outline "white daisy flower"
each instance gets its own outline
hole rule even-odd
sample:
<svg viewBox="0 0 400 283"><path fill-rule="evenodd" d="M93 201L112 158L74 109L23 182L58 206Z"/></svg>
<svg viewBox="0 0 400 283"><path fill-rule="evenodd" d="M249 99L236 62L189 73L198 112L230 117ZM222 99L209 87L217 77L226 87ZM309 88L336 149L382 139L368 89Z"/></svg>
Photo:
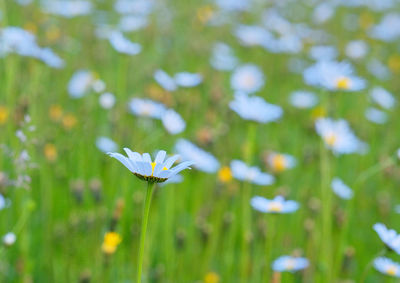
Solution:
<svg viewBox="0 0 400 283"><path fill-rule="evenodd" d="M395 277L400 277L400 264L391 260L391 259L384 257L379 257L374 260L374 267L380 272L384 274L389 275Z"/></svg>
<svg viewBox="0 0 400 283"><path fill-rule="evenodd" d="M279 214L290 213L294 212L299 209L299 204L295 201L289 200L285 200L284 197L280 196L276 196L274 199L270 200L260 196L256 196L251 199L251 206L258 211L265 213L275 213Z"/></svg>
<svg viewBox="0 0 400 283"><path fill-rule="evenodd" d="M261 172L261 171L258 167L254 166L251 167L242 161L238 160L232 160L230 166L233 177L241 181L247 181L258 185L265 186L273 184L275 180L274 176L271 175L267 173Z"/></svg>
<svg viewBox="0 0 400 283"><path fill-rule="evenodd" d="M187 161L183 162L176 166L172 168L170 167L179 159L179 155L175 155L170 157L165 160L166 155L166 151L162 150L158 152L154 161L153 162L149 153L143 153L142 155L127 148L123 148L128 156L127 157L119 153L114 153L112 152L108 153L111 157L115 158L123 164L127 168L136 176L140 179L150 182L155 183L165 182L167 180L178 174L180 172L185 169L191 168L189 167L195 163L191 161Z"/></svg>

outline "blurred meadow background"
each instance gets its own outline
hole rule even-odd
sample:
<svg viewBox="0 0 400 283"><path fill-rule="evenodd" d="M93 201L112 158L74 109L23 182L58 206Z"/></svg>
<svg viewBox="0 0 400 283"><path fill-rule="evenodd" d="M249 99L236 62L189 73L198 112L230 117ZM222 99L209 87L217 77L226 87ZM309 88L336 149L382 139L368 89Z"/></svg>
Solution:
<svg viewBox="0 0 400 283"><path fill-rule="evenodd" d="M166 182L156 184L151 207L144 257L143 282L203 283L263 282L398 282L400 269L400 236L388 229L400 230L400 194L398 93L400 89L400 2L396 0L279 0L213 0L205 1L183 0L0 0L0 236L0 282L136 282L139 240L146 185L116 160L107 156L108 151L124 154L123 148L153 155L160 149L180 156L180 161L192 160L195 165Z"/></svg>

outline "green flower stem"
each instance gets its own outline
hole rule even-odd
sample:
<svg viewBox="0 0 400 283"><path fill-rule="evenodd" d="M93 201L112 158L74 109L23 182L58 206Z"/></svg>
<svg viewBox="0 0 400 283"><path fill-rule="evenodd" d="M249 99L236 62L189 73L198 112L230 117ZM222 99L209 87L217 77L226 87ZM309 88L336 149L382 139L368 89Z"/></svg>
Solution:
<svg viewBox="0 0 400 283"><path fill-rule="evenodd" d="M248 234L251 230L251 213L250 206L249 202L251 197L251 183L244 183L241 189L241 202L242 200L241 206L242 214L241 221L242 219L241 228L242 237L241 242L241 282L247 282L249 261L250 257L249 255L248 238ZM250 122L248 129L246 141L246 145L244 153L245 162L249 165L251 165L253 157L256 138L257 123Z"/></svg>
<svg viewBox="0 0 400 283"><path fill-rule="evenodd" d="M375 259L379 257L384 256L387 250L385 247L383 250L382 250L376 255L372 258L366 266L362 274L359 282L361 283L365 282L366 277L369 271L370 270Z"/></svg>
<svg viewBox="0 0 400 283"><path fill-rule="evenodd" d="M150 208L152 195L155 187L153 182L148 182L147 190L144 209L143 210L143 216L141 230L140 243L138 260L137 277L137 283L141 282L142 273L143 259L145 242L147 227Z"/></svg>
<svg viewBox="0 0 400 283"><path fill-rule="evenodd" d="M323 261L323 272L325 275L325 277L330 283L332 279L332 212L332 192L329 186L330 174L330 168L329 153L325 147L324 142L321 142L320 153L321 159L320 169L321 167L321 187L322 209L322 236L320 240L323 242L321 251L322 253L321 257Z"/></svg>
<svg viewBox="0 0 400 283"><path fill-rule="evenodd" d="M342 264L342 257L345 247L347 243L348 232L350 225L351 216L353 215L353 211L357 194L358 194L360 188L366 180L367 180L372 176L388 167L394 165L396 161L392 157L380 163L372 166L364 171L358 176L353 185L354 195L352 199L348 203L346 207L346 216L343 228L341 232L340 237L339 246L335 257L337 262L336 266L338 270L337 271L339 274L339 270Z"/></svg>

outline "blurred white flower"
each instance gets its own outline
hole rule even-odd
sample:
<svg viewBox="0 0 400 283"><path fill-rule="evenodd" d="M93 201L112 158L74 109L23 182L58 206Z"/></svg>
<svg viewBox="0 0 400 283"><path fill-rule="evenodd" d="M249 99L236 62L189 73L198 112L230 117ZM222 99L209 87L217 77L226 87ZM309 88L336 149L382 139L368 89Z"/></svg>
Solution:
<svg viewBox="0 0 400 283"><path fill-rule="evenodd" d="M325 60L321 60L309 67L304 71L303 76L306 83L313 86L317 86L325 88L332 91L338 91L336 90L347 91L359 91L365 88L366 84L366 81L354 75L354 71L352 65L346 62L329 61Z"/></svg>
<svg viewBox="0 0 400 283"><path fill-rule="evenodd" d="M347 200L352 198L353 196L353 192L350 187L347 186L340 178L336 177L332 179L331 186L331 187L335 194L341 198Z"/></svg>
<svg viewBox="0 0 400 283"><path fill-rule="evenodd" d="M174 78L173 78L164 71L160 69L159 69L157 70L156 70L153 76L157 83L165 89L165 90L170 91L175 91L177 88L176 82L175 82Z"/></svg>
<svg viewBox="0 0 400 283"><path fill-rule="evenodd" d="M309 262L306 258L300 257L285 256L281 256L273 262L272 267L274 271L282 272L285 271L294 272L308 267L309 266Z"/></svg>
<svg viewBox="0 0 400 283"><path fill-rule="evenodd" d="M45 12L62 16L67 18L71 18L77 16L85 15L89 14L92 10L92 3L88 1L80 0L76 0L72 1L68 0L42 0L41 2L42 8Z"/></svg>
<svg viewBox="0 0 400 283"><path fill-rule="evenodd" d="M366 144L357 138L346 121L342 119L336 121L332 119L328 118L321 118L316 121L315 126L317 132L323 140L327 148L331 149L335 154L348 154L355 153L364 154L368 148Z"/></svg>
<svg viewBox="0 0 400 283"><path fill-rule="evenodd" d="M309 52L309 56L313 59L318 61L323 60L335 60L338 55L338 52L336 48L337 47L325 45L320 45L311 47Z"/></svg>
<svg viewBox="0 0 400 283"><path fill-rule="evenodd" d="M387 122L388 118L388 114L378 109L373 107L370 107L366 109L365 114L366 119L370 121L371 122L378 124L383 124Z"/></svg>
<svg viewBox="0 0 400 283"><path fill-rule="evenodd" d="M148 99L133 98L130 102L129 105L131 113L132 113L137 116L142 116L149 117L157 119L161 119L167 109L166 108L162 103L156 102L152 100Z"/></svg>
<svg viewBox="0 0 400 283"><path fill-rule="evenodd" d="M210 60L210 65L211 63L212 67L218 70L224 71L228 71L233 69L238 63L238 59L234 56L233 49L228 45L224 43L218 42L213 46L212 53Z"/></svg>
<svg viewBox="0 0 400 283"><path fill-rule="evenodd" d="M299 204L295 201L291 200L285 200L285 198L281 196L277 196L274 198L270 200L263 197L257 196L256 196L251 199L251 206L258 211L265 213L270 213L283 214L295 212L299 208Z"/></svg>
<svg viewBox="0 0 400 283"><path fill-rule="evenodd" d="M282 116L283 112L282 108L279 106L267 103L263 98L256 96L250 96L244 93L235 93L235 99L229 103L229 107L244 119L249 120L255 121L261 123L266 123L278 120Z"/></svg>
<svg viewBox="0 0 400 283"><path fill-rule="evenodd" d="M393 108L396 103L396 100L392 94L383 88L381 87L374 87L370 92L370 96L374 102L378 104L382 107L386 109L390 109Z"/></svg>
<svg viewBox="0 0 400 283"><path fill-rule="evenodd" d="M99 104L100 104L102 108L107 109L111 109L115 104L116 99L115 98L114 94L107 92L102 94L99 97Z"/></svg>
<svg viewBox="0 0 400 283"><path fill-rule="evenodd" d="M247 164L240 160L235 160L231 161L230 166L232 173L233 177L241 181L245 181L253 183L261 186L265 186L273 184L275 180L274 176L270 175L270 174L262 172L258 167L254 166L248 166Z"/></svg>
<svg viewBox="0 0 400 283"><path fill-rule="evenodd" d="M361 59L365 57L368 51L368 46L365 41L359 40L355 40L348 43L345 49L345 52L347 56L353 59Z"/></svg>
<svg viewBox="0 0 400 283"><path fill-rule="evenodd" d="M132 42L124 36L121 32L117 31L114 31L109 34L109 41L113 48L120 53L131 55L135 55L141 52L142 48L140 44Z"/></svg>
<svg viewBox="0 0 400 283"><path fill-rule="evenodd" d="M295 91L290 94L290 103L295 107L305 109L314 107L318 102L318 98L314 93L307 91Z"/></svg>
<svg viewBox="0 0 400 283"><path fill-rule="evenodd" d="M107 137L103 136L96 138L96 145L99 150L105 153L110 152L117 151L118 149L118 145L111 139Z"/></svg>
<svg viewBox="0 0 400 283"><path fill-rule="evenodd" d="M185 130L186 124L182 117L176 112L172 109L168 109L163 115L161 119L164 126L170 134L176 134L180 133Z"/></svg>
<svg viewBox="0 0 400 283"><path fill-rule="evenodd" d="M14 244L16 240L16 235L12 232L10 232L6 234L3 237L3 241L4 245L9 246L13 245Z"/></svg>
<svg viewBox="0 0 400 283"><path fill-rule="evenodd" d="M174 79L176 84L182 87L194 87L198 85L202 82L203 79L201 75L196 73L182 72L175 74Z"/></svg>
<svg viewBox="0 0 400 283"><path fill-rule="evenodd" d="M236 68L231 77L231 87L236 91L240 91L246 93L253 93L258 91L264 86L265 82L265 77L263 73L260 68L254 65L250 64L246 64Z"/></svg>
<svg viewBox="0 0 400 283"><path fill-rule="evenodd" d="M95 80L93 73L87 70L77 70L72 76L68 84L68 91L71 97L74 98L80 98L84 96L91 88L93 83Z"/></svg>
<svg viewBox="0 0 400 283"><path fill-rule="evenodd" d="M219 161L210 153L203 150L187 140L183 139L179 139L176 144L175 147L176 152L181 156L182 160L192 160L194 163L193 167L197 168L198 170L203 171L209 173L215 173L219 169L220 165Z"/></svg>
<svg viewBox="0 0 400 283"><path fill-rule="evenodd" d="M106 86L105 82L99 79L98 79L94 81L92 85L93 90L98 93L103 92L105 90Z"/></svg>

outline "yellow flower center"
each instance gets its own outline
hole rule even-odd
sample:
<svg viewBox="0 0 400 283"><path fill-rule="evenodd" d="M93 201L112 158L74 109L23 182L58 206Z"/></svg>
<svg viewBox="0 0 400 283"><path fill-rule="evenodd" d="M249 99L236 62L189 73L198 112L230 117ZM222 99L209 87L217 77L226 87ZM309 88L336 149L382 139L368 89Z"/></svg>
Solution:
<svg viewBox="0 0 400 283"><path fill-rule="evenodd" d="M244 76L243 81L244 86L249 87L253 87L255 83L255 79L252 75L248 74Z"/></svg>
<svg viewBox="0 0 400 283"><path fill-rule="evenodd" d="M74 115L70 114L66 114L68 115L65 115L62 121L63 124L66 129L70 129L74 127L77 123L77 119Z"/></svg>
<svg viewBox="0 0 400 283"><path fill-rule="evenodd" d="M119 234L115 232L109 232L105 234L104 239L102 246L102 250L104 253L111 254L115 252L117 247L120 243L122 240Z"/></svg>
<svg viewBox="0 0 400 283"><path fill-rule="evenodd" d="M220 277L214 272L210 272L205 275L204 280L203 282L206 283L216 283L220 282Z"/></svg>
<svg viewBox="0 0 400 283"><path fill-rule="evenodd" d="M400 71L400 56L398 55L393 55L389 57L388 64L390 70L397 73L398 72Z"/></svg>
<svg viewBox="0 0 400 283"><path fill-rule="evenodd" d="M201 6L197 11L197 17L203 24L208 22L212 17L214 13L214 11L211 5Z"/></svg>
<svg viewBox="0 0 400 283"><path fill-rule="evenodd" d="M389 275L393 276L397 274L398 270L397 266L393 265L389 265L391 266L388 266L386 271L388 275Z"/></svg>
<svg viewBox="0 0 400 283"><path fill-rule="evenodd" d="M315 120L319 118L324 117L326 116L326 112L325 108L321 107L317 107L313 109L311 115L313 117L311 118Z"/></svg>
<svg viewBox="0 0 400 283"><path fill-rule="evenodd" d="M279 202L270 202L269 207L269 211L272 212L281 212L282 210L282 204Z"/></svg>
<svg viewBox="0 0 400 283"><path fill-rule="evenodd" d="M0 106L0 125L5 123L7 121L9 114L9 112L7 108L3 106Z"/></svg>
<svg viewBox="0 0 400 283"><path fill-rule="evenodd" d="M152 171L151 176L153 176L155 167L156 166L156 162L152 162L151 164L152 168ZM162 170L169 170L165 167L164 166Z"/></svg>
<svg viewBox="0 0 400 283"><path fill-rule="evenodd" d="M286 262L285 267L286 265L286 269L291 270L293 270L295 266L295 261L292 259L288 259Z"/></svg>
<svg viewBox="0 0 400 283"><path fill-rule="evenodd" d="M44 148L44 153L46 158L50 161L55 161L57 158L57 151L56 147L52 144L46 144Z"/></svg>
<svg viewBox="0 0 400 283"><path fill-rule="evenodd" d="M220 169L218 173L219 180L224 183L231 181L232 177L232 173L229 167L225 166Z"/></svg>
<svg viewBox="0 0 400 283"><path fill-rule="evenodd" d="M331 133L327 135L326 135L324 139L325 139L326 144L330 146L334 146L337 140L337 138L335 134Z"/></svg>
<svg viewBox="0 0 400 283"><path fill-rule="evenodd" d="M273 169L277 172L281 172L285 170L286 168L286 161L284 156L280 154L276 154L272 159L272 165Z"/></svg>
<svg viewBox="0 0 400 283"><path fill-rule="evenodd" d="M349 78L345 77L342 77L338 79L336 83L336 87L339 89L346 90L350 88L350 82L351 82Z"/></svg>
<svg viewBox="0 0 400 283"><path fill-rule="evenodd" d="M149 116L152 113L153 107L151 104L144 104L142 109L141 110L141 114L145 116Z"/></svg>
<svg viewBox="0 0 400 283"><path fill-rule="evenodd" d="M62 118L63 112L61 106L57 105L52 105L49 110L49 114L50 118L54 121L58 121Z"/></svg>

